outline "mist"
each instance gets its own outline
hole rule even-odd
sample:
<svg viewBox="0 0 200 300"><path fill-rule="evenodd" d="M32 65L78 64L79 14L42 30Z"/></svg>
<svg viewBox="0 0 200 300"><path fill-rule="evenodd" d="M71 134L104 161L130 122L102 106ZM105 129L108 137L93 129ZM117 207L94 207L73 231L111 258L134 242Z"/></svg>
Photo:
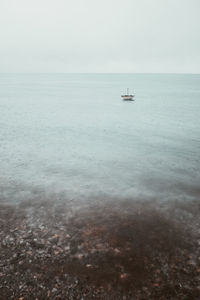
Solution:
<svg viewBox="0 0 200 300"><path fill-rule="evenodd" d="M200 190L199 186L200 178L200 122L200 38L199 0L126 0L122 1L60 0L17 0L0 0L0 215L0 298L21 300L40 299L98 300L189 299L199 300L200 284Z"/></svg>
<svg viewBox="0 0 200 300"><path fill-rule="evenodd" d="M97 1L85 0L67 1L61 0L57 1L37 0L33 2L24 0L14 1L7 1L1 0L0 19L0 35L1 39L0 60L0 72L66 72L71 73L81 72L146 73L199 73L200 59L200 46L199 31L200 27L199 14L200 4L198 0L161 1L157 0L150 1L146 0L136 1L131 0L119 1Z"/></svg>

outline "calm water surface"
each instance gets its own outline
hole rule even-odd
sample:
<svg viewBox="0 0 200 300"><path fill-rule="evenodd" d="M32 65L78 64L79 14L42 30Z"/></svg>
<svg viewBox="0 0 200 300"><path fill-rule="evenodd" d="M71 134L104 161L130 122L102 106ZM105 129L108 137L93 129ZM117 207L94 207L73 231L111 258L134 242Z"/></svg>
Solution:
<svg viewBox="0 0 200 300"><path fill-rule="evenodd" d="M0 74L0 199L6 201L16 201L28 198L33 198L41 193L64 195L71 199L86 199L90 197L103 196L126 198L135 198L186 199L199 198L200 190L200 75L173 75L165 74L161 75L139 74ZM136 102L122 102L120 95L125 92L127 87L134 90L136 97Z"/></svg>

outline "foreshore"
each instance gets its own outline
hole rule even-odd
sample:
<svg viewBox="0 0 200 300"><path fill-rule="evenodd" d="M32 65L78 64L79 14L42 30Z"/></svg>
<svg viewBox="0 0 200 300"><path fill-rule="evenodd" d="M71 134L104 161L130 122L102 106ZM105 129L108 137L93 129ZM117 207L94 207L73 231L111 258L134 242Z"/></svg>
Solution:
<svg viewBox="0 0 200 300"><path fill-rule="evenodd" d="M20 300L67 299L107 299L111 300L122 299L191 299L195 300L200 299L200 207L198 201L174 201L161 203L157 201L150 201L116 200L104 201L100 204L87 205L82 208L74 209L74 204L65 202L55 204L52 198L52 201L24 201L17 205L0 204L0 300L16 299Z"/></svg>

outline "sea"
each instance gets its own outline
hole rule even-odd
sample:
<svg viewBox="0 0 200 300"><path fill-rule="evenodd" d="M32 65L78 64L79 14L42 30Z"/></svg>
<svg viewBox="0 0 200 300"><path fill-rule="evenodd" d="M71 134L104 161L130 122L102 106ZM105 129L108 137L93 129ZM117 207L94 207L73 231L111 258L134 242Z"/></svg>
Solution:
<svg viewBox="0 0 200 300"><path fill-rule="evenodd" d="M0 73L0 201L6 203L17 203L25 200L46 199L50 198L56 201L68 199L82 201L88 200L93 201L109 198L132 199L186 200L199 199L200 193L200 75L184 74L71 74L59 73L39 74L35 73L29 74L6 74ZM125 93L127 88L135 95L135 101L123 101L121 95Z"/></svg>

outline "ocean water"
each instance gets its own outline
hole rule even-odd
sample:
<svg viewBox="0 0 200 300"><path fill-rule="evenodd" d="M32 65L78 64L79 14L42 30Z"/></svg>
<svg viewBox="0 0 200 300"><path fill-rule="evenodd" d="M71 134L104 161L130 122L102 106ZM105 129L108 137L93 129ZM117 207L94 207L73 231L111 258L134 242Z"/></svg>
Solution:
<svg viewBox="0 0 200 300"><path fill-rule="evenodd" d="M152 199L156 198L161 200L180 199L197 199L200 195L200 75L152 74L0 74L0 201L13 202L51 195L68 199L77 199L81 200L108 197ZM127 87L136 94L135 102L123 102L120 96L125 92Z"/></svg>

